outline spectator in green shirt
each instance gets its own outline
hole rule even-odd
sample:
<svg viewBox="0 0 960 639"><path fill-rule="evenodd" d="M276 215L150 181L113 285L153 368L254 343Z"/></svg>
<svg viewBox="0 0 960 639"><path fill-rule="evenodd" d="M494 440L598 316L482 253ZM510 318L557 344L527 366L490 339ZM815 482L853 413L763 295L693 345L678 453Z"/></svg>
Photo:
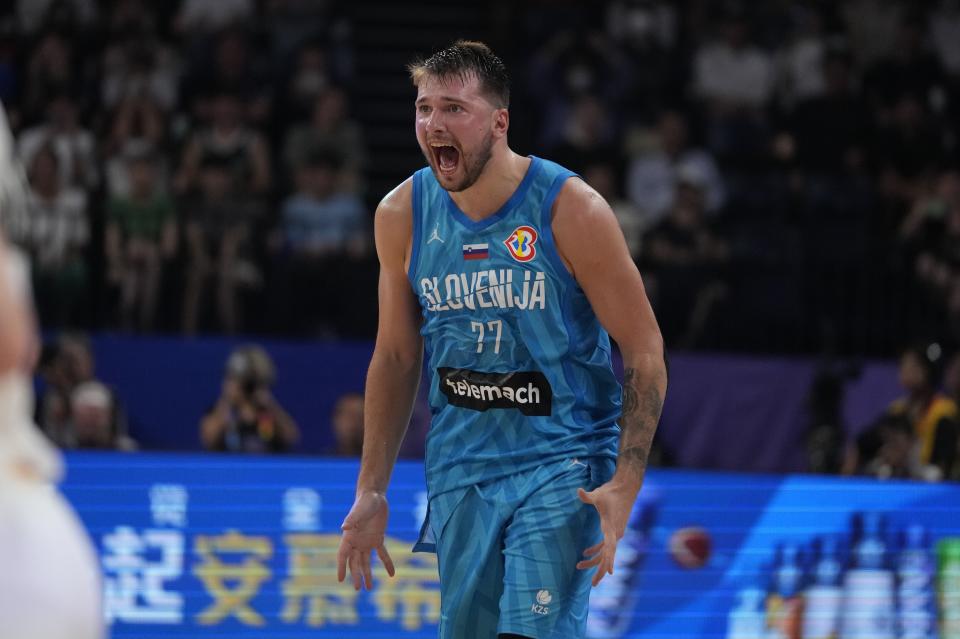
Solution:
<svg viewBox="0 0 960 639"><path fill-rule="evenodd" d="M159 175L156 158L148 152L130 156L127 163L131 187L129 195L113 197L109 204L105 243L108 283L119 289L119 317L121 326L126 330L150 331L156 318L157 303L165 261L174 256L176 250L177 234L176 216L172 202Z"/></svg>

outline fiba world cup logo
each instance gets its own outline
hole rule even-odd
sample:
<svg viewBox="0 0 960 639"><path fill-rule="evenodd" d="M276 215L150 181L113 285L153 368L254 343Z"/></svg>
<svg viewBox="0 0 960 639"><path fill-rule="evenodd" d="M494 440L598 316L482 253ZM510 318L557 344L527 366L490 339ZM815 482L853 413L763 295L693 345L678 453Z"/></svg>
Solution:
<svg viewBox="0 0 960 639"><path fill-rule="evenodd" d="M535 244L538 238L537 232L533 227L527 226L521 226L516 228L504 242L504 243L511 255L516 261L523 262L529 262L535 257L536 253Z"/></svg>

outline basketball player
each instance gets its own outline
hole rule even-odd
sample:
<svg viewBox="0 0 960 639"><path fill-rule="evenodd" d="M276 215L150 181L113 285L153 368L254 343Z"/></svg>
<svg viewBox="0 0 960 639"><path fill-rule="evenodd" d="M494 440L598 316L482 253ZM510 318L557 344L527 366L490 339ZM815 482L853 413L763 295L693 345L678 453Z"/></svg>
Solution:
<svg viewBox="0 0 960 639"><path fill-rule="evenodd" d="M398 186L380 202L374 232L381 266L379 332L367 379L364 446L355 502L344 523L337 561L341 581L349 568L355 588L371 587L370 555L375 549L391 577L395 570L383 543L388 514L386 490L415 396L425 345L431 377L430 399L433 415L425 459L429 499L428 514L417 549L437 551L441 586L440 636L446 639L561 638L584 637L590 586L613 572L615 551L644 478L646 462L667 385L661 335L626 243L608 204L575 174L545 159L519 156L508 147L508 78L503 63L483 43L462 41L409 68L416 88L416 136L429 165ZM625 379L622 391L612 372L609 335L616 339L624 357Z"/></svg>
<svg viewBox="0 0 960 639"><path fill-rule="evenodd" d="M72 510L53 485L61 471L59 457L31 421L33 400L30 373L35 358L37 342L29 299L29 273L26 261L0 234L0 639L100 639L103 635L100 596L101 587L94 550ZM10 208L22 205L21 185L11 156L10 133L0 106L0 213L9 214Z"/></svg>

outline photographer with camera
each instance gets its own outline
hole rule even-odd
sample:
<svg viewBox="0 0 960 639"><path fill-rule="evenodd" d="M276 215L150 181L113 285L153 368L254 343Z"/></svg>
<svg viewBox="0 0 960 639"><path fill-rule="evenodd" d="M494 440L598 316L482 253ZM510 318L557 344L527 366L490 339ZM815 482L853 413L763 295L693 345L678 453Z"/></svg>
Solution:
<svg viewBox="0 0 960 639"><path fill-rule="evenodd" d="M271 388L275 380L275 368L268 354L259 346L249 345L236 348L228 358L220 398L200 422L201 441L206 449L216 451L241 452L284 452L290 450L299 440L299 431L294 421L272 395Z"/></svg>

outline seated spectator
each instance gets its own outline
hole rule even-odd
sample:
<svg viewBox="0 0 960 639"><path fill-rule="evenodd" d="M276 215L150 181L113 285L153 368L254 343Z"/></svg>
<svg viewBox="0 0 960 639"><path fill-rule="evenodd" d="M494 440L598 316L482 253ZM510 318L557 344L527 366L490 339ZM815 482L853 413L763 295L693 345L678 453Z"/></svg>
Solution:
<svg viewBox="0 0 960 639"><path fill-rule="evenodd" d="M931 477L920 462L919 455L919 443L908 419L903 415L886 414L878 422L857 439L857 449L858 457L861 461L857 473L879 479L936 479L936 473Z"/></svg>
<svg viewBox="0 0 960 639"><path fill-rule="evenodd" d="M131 187L128 161L130 156L153 154L155 168L164 182L168 182L169 168L167 155L155 152L163 148L166 124L164 114L148 99L128 99L123 101L115 112L105 150L106 159L104 165L107 191L109 195L122 197L129 196Z"/></svg>
<svg viewBox="0 0 960 639"><path fill-rule="evenodd" d="M908 424L911 435L915 438L917 447L915 476L930 480L937 480L951 477L958 452L958 406L952 399L938 390L941 356L940 346L936 344L907 348L901 356L899 368L900 384L906 392L905 396L892 403L876 426L864 436L867 440L891 442L902 462L902 437L898 434L883 433L877 430L889 424L889 419L902 419ZM852 468L862 467L868 461L862 458L861 444L849 451L845 466L848 471Z"/></svg>
<svg viewBox="0 0 960 639"><path fill-rule="evenodd" d="M59 95L79 95L84 89L79 70L82 64L82 53L72 40L56 32L52 31L43 35L32 48L25 69L25 74L21 81L23 89L19 106L24 119L30 122L35 118L43 115L51 104Z"/></svg>
<svg viewBox="0 0 960 639"><path fill-rule="evenodd" d="M315 335L333 330L338 323L336 314L342 310L328 300L343 300L341 293L355 284L343 275L351 262L363 256L367 250L367 216L362 201L355 195L341 191L338 183L340 159L330 152L317 151L298 172L298 191L283 204L280 234L283 251L273 292L280 298L277 303L284 310L277 315L295 333Z"/></svg>
<svg viewBox="0 0 960 639"><path fill-rule="evenodd" d="M704 190L705 210L708 214L716 214L724 204L726 194L722 177L711 155L703 149L689 146L687 121L679 111L668 110L661 113L657 125L657 148L637 155L628 168L627 181L627 192L631 200L641 211L641 232L650 228L666 217L673 207L681 174L697 174Z"/></svg>
<svg viewBox="0 0 960 639"><path fill-rule="evenodd" d="M216 117L218 97L226 94L236 97L242 122L261 129L267 125L273 109L273 90L272 77L264 63L260 51L253 48L246 32L241 29L230 29L218 35L215 41L212 56L198 55L191 60L182 88L182 103L187 105L192 116L200 121L208 121Z"/></svg>
<svg viewBox="0 0 960 639"><path fill-rule="evenodd" d="M16 4L17 8L17 26L26 34L31 35L44 28L54 28L69 32L75 29L94 28L98 17L98 8L97 3L91 0L18 0Z"/></svg>
<svg viewBox="0 0 960 639"><path fill-rule="evenodd" d="M551 151L551 155L559 163L581 173L587 164L613 159L617 162L619 151L616 147L614 120L613 115L600 100L591 95L586 94L576 97L566 118L558 143Z"/></svg>
<svg viewBox="0 0 960 639"><path fill-rule="evenodd" d="M275 381L275 369L271 357L259 346L243 346L234 350L228 359L220 397L200 422L200 436L204 447L209 450L231 452L284 452L289 450L299 441L300 433L294 421L273 396L271 389Z"/></svg>
<svg viewBox="0 0 960 639"><path fill-rule="evenodd" d="M289 129L284 146L284 160L288 171L293 175L306 164L312 154L318 149L331 149L342 155L343 162L343 186L350 190L356 190L359 174L365 160L365 146L361 126L349 115L346 95L342 89L331 87L320 92L313 102L309 121Z"/></svg>
<svg viewBox="0 0 960 639"><path fill-rule="evenodd" d="M64 333L54 342L44 346L38 369L44 384L43 392L38 398L36 410L36 422L49 439L62 448L92 445L92 441L110 441L109 447L128 450L136 446L128 437L125 412L114 392L95 377L95 362L89 338L79 333ZM83 411L78 422L74 411L75 407L81 407ZM97 425L105 422L109 426L101 428ZM81 387L87 390L78 394Z"/></svg>
<svg viewBox="0 0 960 639"><path fill-rule="evenodd" d="M284 90L285 107L288 117L300 119L308 115L312 109L316 108L319 99L326 93L334 89L326 51L322 43L318 41L311 41L303 44L297 53L295 67L286 83ZM342 101L344 96L342 95L333 97ZM343 104L334 106L342 109Z"/></svg>
<svg viewBox="0 0 960 639"><path fill-rule="evenodd" d="M337 399L332 416L332 429L334 436L334 445L331 451L332 456L360 458L362 452L364 428L364 399L362 393L347 393Z"/></svg>
<svg viewBox="0 0 960 639"><path fill-rule="evenodd" d="M665 329L664 333L668 344L678 340L683 346L691 346L699 340L707 326L707 321L715 305L728 294L723 269L729 259L729 249L725 241L716 235L704 219L704 190L696 176L681 176L674 206L669 216L644 236L644 258L653 278L654 305Z"/></svg>
<svg viewBox="0 0 960 639"><path fill-rule="evenodd" d="M252 0L184 0L176 17L173 25L176 31L191 37L199 37L213 33L248 20L253 15L256 3Z"/></svg>
<svg viewBox="0 0 960 639"><path fill-rule="evenodd" d="M126 330L132 330L135 326L144 331L150 331L155 320L164 262L172 258L176 250L177 232L175 213L172 202L158 179L156 158L150 153L128 156L128 168L131 184L130 194L125 197L114 197L109 204L105 243L108 282L120 289L120 325Z"/></svg>
<svg viewBox="0 0 960 639"><path fill-rule="evenodd" d="M323 150L314 152L299 170L297 176L297 193L287 199L283 206L283 230L285 245L295 256L309 258L322 257L341 252L358 252L364 249L367 217L362 201L355 195L343 192L340 186L341 159L338 154Z"/></svg>
<svg viewBox="0 0 960 639"><path fill-rule="evenodd" d="M742 154L755 154L765 146L766 120L763 112L772 95L774 84L772 61L769 55L749 42L749 26L745 15L730 12L722 22L722 38L705 44L695 54L693 87L696 94L702 99L707 113L708 145L715 154L731 160Z"/></svg>
<svg viewBox="0 0 960 639"><path fill-rule="evenodd" d="M909 214L904 219L900 229L900 238L912 260L915 277L927 292L930 300L939 309L946 309L951 327L960 326L960 172L952 170L941 173L932 192L916 199Z"/></svg>
<svg viewBox="0 0 960 639"><path fill-rule="evenodd" d="M90 238L90 231L86 208L87 200L84 192L62 185L58 157L52 148L47 146L40 149L34 155L28 171L30 187L26 215L21 226L11 231L12 238L30 254L39 316L45 327L61 327L73 325L80 321L80 310L83 306L88 274L85 254Z"/></svg>
<svg viewBox="0 0 960 639"><path fill-rule="evenodd" d="M253 287L259 284L260 273L248 258L250 238L254 222L259 213L258 205L234 189L230 167L223 159L209 158L202 165L199 176L201 189L199 197L185 202L181 205L185 228L186 256L186 282L183 305L183 330L189 334L195 333L200 319L201 303L212 279L216 287L216 306L221 328L228 333L236 332L240 326L238 290L241 286Z"/></svg>
<svg viewBox="0 0 960 639"><path fill-rule="evenodd" d="M800 101L789 121L789 148L794 148L798 165L810 175L839 174L861 168L864 161L863 152L867 137L868 115L865 105L857 95L851 82L851 61L847 55L836 50L826 54L823 65L825 92Z"/></svg>
<svg viewBox="0 0 960 639"><path fill-rule="evenodd" d="M938 92L942 97L946 86L943 68L934 52L927 48L926 26L920 14L912 13L901 20L897 27L897 35L891 53L869 68L864 77L864 91L873 108L879 109L882 118L894 108L901 97L907 94L917 96L921 109L937 108L931 97Z"/></svg>
<svg viewBox="0 0 960 639"><path fill-rule="evenodd" d="M95 381L87 381L77 386L70 395L70 429L58 444L65 448L94 449L107 449L125 451L132 451L138 448L137 443L126 434L126 425L116 408L111 391L102 383Z"/></svg>
<svg viewBox="0 0 960 639"><path fill-rule="evenodd" d="M271 186L269 151L265 138L246 125L243 116L243 107L238 97L229 93L222 93L213 100L213 114L211 124L192 135L183 153L180 169L175 179L175 188L178 193L185 194L199 187L201 166L214 160L227 167L231 181L230 190L251 195L263 195Z"/></svg>
<svg viewBox="0 0 960 639"><path fill-rule="evenodd" d="M99 182L96 141L92 133L81 125L78 108L74 100L66 94L61 94L52 98L46 108L46 121L23 132L18 139L18 153L22 163L26 166L32 165L34 158L41 149L48 148L55 152L60 182L64 188L93 189Z"/></svg>
<svg viewBox="0 0 960 639"><path fill-rule="evenodd" d="M842 413L842 407L845 390L845 384L848 379L859 376L860 371L854 368L834 367L823 367L817 374L811 385L807 400L807 415L809 419L805 438L807 465L807 472L818 474L836 474L840 472L843 459L844 427Z"/></svg>
<svg viewBox="0 0 960 639"><path fill-rule="evenodd" d="M150 33L146 31L147 26L135 25L125 33L120 33L104 52L101 90L101 104L108 109L115 109L123 102L129 100L147 102L164 112L168 112L176 105L178 97L178 72L174 52L162 44Z"/></svg>

